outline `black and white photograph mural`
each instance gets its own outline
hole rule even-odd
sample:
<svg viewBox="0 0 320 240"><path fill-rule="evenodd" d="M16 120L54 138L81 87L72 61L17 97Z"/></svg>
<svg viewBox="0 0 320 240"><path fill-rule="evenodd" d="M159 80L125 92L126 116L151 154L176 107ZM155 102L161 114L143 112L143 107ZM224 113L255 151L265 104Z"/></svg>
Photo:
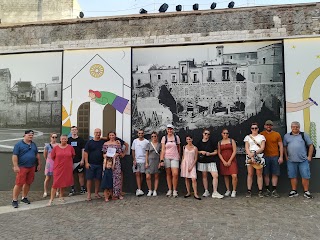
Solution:
<svg viewBox="0 0 320 240"><path fill-rule="evenodd" d="M31 129L35 131L34 140L41 151L46 143L50 141L49 137L51 132L55 132L60 133L61 125L61 90L62 52L49 52L47 53L31 53L3 55L0 56L0 145L0 151L7 151L11 152L15 143L24 136L24 130Z"/></svg>
<svg viewBox="0 0 320 240"><path fill-rule="evenodd" d="M187 133L193 134L195 138L200 139L202 128L208 128L215 132L215 138L219 139L221 129L226 126L232 135L231 137L238 141L239 146L243 145L243 137L249 133L251 122L258 122L262 131L264 120L270 119L274 121L276 130L284 133L285 129L283 55L283 45L281 41L271 42L230 43L214 45L180 46L172 47L143 48L133 49L132 76L133 80L132 91L132 124L133 134L139 129L144 129L148 135L153 131L163 132L167 124L172 123L182 138Z"/></svg>

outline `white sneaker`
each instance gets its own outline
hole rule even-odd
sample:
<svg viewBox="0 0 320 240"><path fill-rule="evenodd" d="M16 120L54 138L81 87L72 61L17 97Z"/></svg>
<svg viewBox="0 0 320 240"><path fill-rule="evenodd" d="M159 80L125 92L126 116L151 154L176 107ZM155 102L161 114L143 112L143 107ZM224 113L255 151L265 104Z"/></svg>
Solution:
<svg viewBox="0 0 320 240"><path fill-rule="evenodd" d="M56 197L59 197L60 194L57 190L56 193Z"/></svg>
<svg viewBox="0 0 320 240"><path fill-rule="evenodd" d="M206 197L210 196L210 192L207 190L206 189L202 196L205 197Z"/></svg>
<svg viewBox="0 0 320 240"><path fill-rule="evenodd" d="M168 190L166 194L167 197L171 197L172 193L172 190Z"/></svg>
<svg viewBox="0 0 320 240"><path fill-rule="evenodd" d="M157 196L157 193L155 189L153 192L153 196L152 194L153 197Z"/></svg>
<svg viewBox="0 0 320 240"><path fill-rule="evenodd" d="M44 192L43 194L43 198L46 198L47 196L47 192Z"/></svg>
<svg viewBox="0 0 320 240"><path fill-rule="evenodd" d="M178 193L175 189L173 192L173 197L176 197L174 198L178 197Z"/></svg>
<svg viewBox="0 0 320 240"><path fill-rule="evenodd" d="M148 190L148 194L147 195L148 197L152 196L153 193L152 190Z"/></svg>
<svg viewBox="0 0 320 240"><path fill-rule="evenodd" d="M216 191L217 192L213 192L212 194L212 198L215 198L222 199L224 196L220 194L220 193Z"/></svg>
<svg viewBox="0 0 320 240"><path fill-rule="evenodd" d="M142 190L138 189L136 191L136 196L140 196L144 195L144 192Z"/></svg>
<svg viewBox="0 0 320 240"><path fill-rule="evenodd" d="M229 190L227 190L224 195L225 197L229 197L231 195L231 191Z"/></svg>
<svg viewBox="0 0 320 240"><path fill-rule="evenodd" d="M232 191L231 196L233 198L237 197L236 196L236 191Z"/></svg>

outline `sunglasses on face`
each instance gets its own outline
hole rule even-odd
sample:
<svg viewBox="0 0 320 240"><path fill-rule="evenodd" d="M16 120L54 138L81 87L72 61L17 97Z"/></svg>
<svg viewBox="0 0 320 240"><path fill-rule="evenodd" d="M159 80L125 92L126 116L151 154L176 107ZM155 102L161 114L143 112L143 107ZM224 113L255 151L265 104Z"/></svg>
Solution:
<svg viewBox="0 0 320 240"><path fill-rule="evenodd" d="M228 135L229 133L228 132L224 132L223 134Z"/></svg>
<svg viewBox="0 0 320 240"><path fill-rule="evenodd" d="M57 136L53 136L50 138L57 138Z"/></svg>
<svg viewBox="0 0 320 240"><path fill-rule="evenodd" d="M252 127L251 130L257 130L259 128L255 127Z"/></svg>
<svg viewBox="0 0 320 240"><path fill-rule="evenodd" d="M204 135L206 135L210 136L210 133L206 133L205 131Z"/></svg>

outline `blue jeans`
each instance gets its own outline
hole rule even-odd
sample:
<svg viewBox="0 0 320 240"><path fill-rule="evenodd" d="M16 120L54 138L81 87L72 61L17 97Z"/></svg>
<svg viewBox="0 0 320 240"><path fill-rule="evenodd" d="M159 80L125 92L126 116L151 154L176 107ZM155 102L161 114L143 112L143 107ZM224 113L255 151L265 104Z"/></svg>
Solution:
<svg viewBox="0 0 320 240"><path fill-rule="evenodd" d="M309 162L310 161L306 160L302 162L295 162L287 161L288 176L290 179L293 178L297 178L298 172L299 169L300 176L305 179L310 179L310 171Z"/></svg>

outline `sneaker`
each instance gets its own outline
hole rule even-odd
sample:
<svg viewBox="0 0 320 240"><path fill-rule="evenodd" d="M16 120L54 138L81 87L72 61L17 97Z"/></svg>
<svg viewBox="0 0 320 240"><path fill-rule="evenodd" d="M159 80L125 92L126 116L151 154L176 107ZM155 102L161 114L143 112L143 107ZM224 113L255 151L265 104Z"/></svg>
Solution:
<svg viewBox="0 0 320 240"><path fill-rule="evenodd" d="M44 192L43 194L43 198L46 198L47 196L47 192Z"/></svg>
<svg viewBox="0 0 320 240"><path fill-rule="evenodd" d="M309 191L305 191L304 193L304 197L308 199L312 199L313 197Z"/></svg>
<svg viewBox="0 0 320 240"><path fill-rule="evenodd" d="M69 193L69 197L72 196L76 195L75 194L75 190L73 189L71 189Z"/></svg>
<svg viewBox="0 0 320 240"><path fill-rule="evenodd" d="M85 194L87 192L86 189L87 188L81 187L80 194Z"/></svg>
<svg viewBox="0 0 320 240"><path fill-rule="evenodd" d="M275 189L274 191L273 189L271 196L277 198L281 197L280 196Z"/></svg>
<svg viewBox="0 0 320 240"><path fill-rule="evenodd" d="M251 191L247 191L246 196L248 198L250 198L252 195Z"/></svg>
<svg viewBox="0 0 320 240"><path fill-rule="evenodd" d="M229 197L231 195L231 191L229 190L227 190L224 195L225 197Z"/></svg>
<svg viewBox="0 0 320 240"><path fill-rule="evenodd" d="M172 190L168 190L166 194L167 197L171 197L172 195Z"/></svg>
<svg viewBox="0 0 320 240"><path fill-rule="evenodd" d="M22 198L21 201L22 202L28 204L30 204L30 201L25 197L26 198Z"/></svg>
<svg viewBox="0 0 320 240"><path fill-rule="evenodd" d="M157 191L155 189L153 192L153 196L152 194L153 197L157 196Z"/></svg>
<svg viewBox="0 0 320 240"><path fill-rule="evenodd" d="M140 196L144 195L144 192L142 190L138 189L136 191L136 196Z"/></svg>
<svg viewBox="0 0 320 240"><path fill-rule="evenodd" d="M220 194L220 193L216 191L217 192L213 192L212 194L212 198L215 198L222 199L224 196Z"/></svg>
<svg viewBox="0 0 320 240"><path fill-rule="evenodd" d="M178 197L178 193L175 189L173 192L173 197L177 198Z"/></svg>
<svg viewBox="0 0 320 240"><path fill-rule="evenodd" d="M153 193L152 190L148 190L148 194L147 195L148 197L152 196Z"/></svg>
<svg viewBox="0 0 320 240"><path fill-rule="evenodd" d="M297 197L299 195L296 190L291 190L289 194L289 197Z"/></svg>
<svg viewBox="0 0 320 240"><path fill-rule="evenodd" d="M59 191L56 191L56 197L59 197L60 194Z"/></svg>
<svg viewBox="0 0 320 240"><path fill-rule="evenodd" d="M266 189L264 193L264 196L267 197L271 196L271 193L269 189Z"/></svg>
<svg viewBox="0 0 320 240"><path fill-rule="evenodd" d="M12 204L12 205L14 208L18 208L18 201L16 200L15 202L13 199Z"/></svg>
<svg viewBox="0 0 320 240"><path fill-rule="evenodd" d="M206 189L202 196L205 197L206 197L210 196L210 192L207 190Z"/></svg>
<svg viewBox="0 0 320 240"><path fill-rule="evenodd" d="M264 195L262 190L258 192L258 197L263 198L264 196Z"/></svg>
<svg viewBox="0 0 320 240"><path fill-rule="evenodd" d="M236 196L236 191L232 191L231 196L233 198L237 197Z"/></svg>

